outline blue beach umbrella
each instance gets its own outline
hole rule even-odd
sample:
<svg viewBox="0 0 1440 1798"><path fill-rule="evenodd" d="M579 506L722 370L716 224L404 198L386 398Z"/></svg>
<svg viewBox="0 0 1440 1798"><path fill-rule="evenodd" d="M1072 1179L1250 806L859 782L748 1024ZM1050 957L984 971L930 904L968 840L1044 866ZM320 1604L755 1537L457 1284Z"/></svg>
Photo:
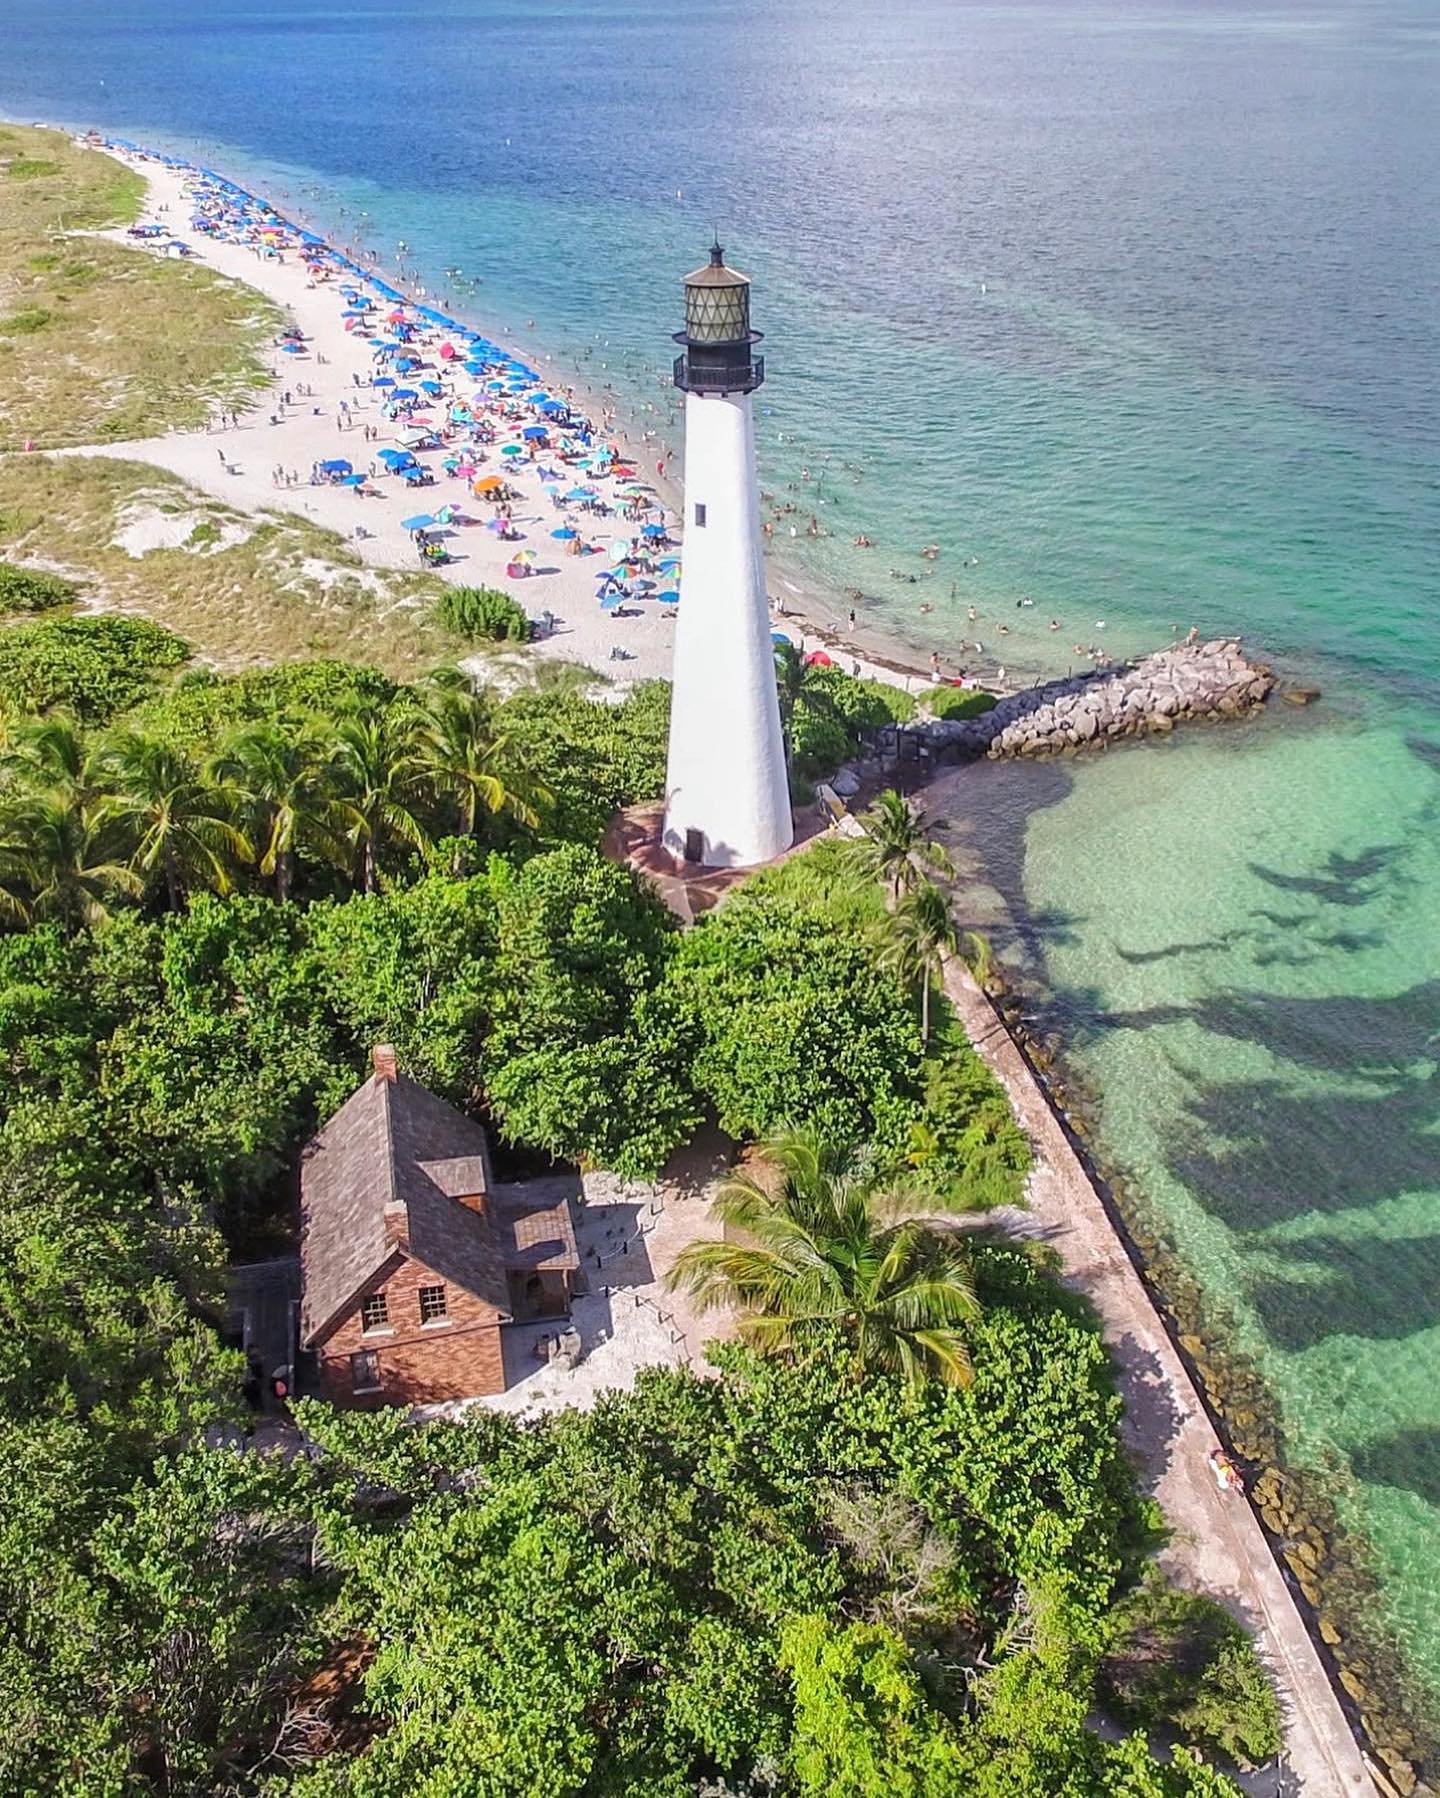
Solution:
<svg viewBox="0 0 1440 1798"><path fill-rule="evenodd" d="M659 592L656 597L661 604L678 604L680 597L679 591L675 589L667 589ZM788 639L778 638L783 642Z"/></svg>
<svg viewBox="0 0 1440 1798"><path fill-rule="evenodd" d="M539 425L532 425L522 430L522 436L529 441L548 437L548 431L546 427Z"/></svg>
<svg viewBox="0 0 1440 1798"><path fill-rule="evenodd" d="M294 355L303 353L303 345L293 342L287 342L281 346L283 352Z"/></svg>
<svg viewBox="0 0 1440 1798"><path fill-rule="evenodd" d="M410 401L419 397L417 390L409 388L396 387L390 397L397 401Z"/></svg>
<svg viewBox="0 0 1440 1798"><path fill-rule="evenodd" d="M579 532L572 527L567 525L552 531L550 534L553 539L565 541L574 540L579 536Z"/></svg>
<svg viewBox="0 0 1440 1798"><path fill-rule="evenodd" d="M431 514L421 514L402 521L402 528L411 532L430 528L438 522Z"/></svg>
<svg viewBox="0 0 1440 1798"><path fill-rule="evenodd" d="M352 474L341 476L339 484L349 487L359 487L363 485L367 477L363 474Z"/></svg>
<svg viewBox="0 0 1440 1798"><path fill-rule="evenodd" d="M321 471L328 473L346 474L352 472L352 465L350 461L338 458L322 461L320 465Z"/></svg>
<svg viewBox="0 0 1440 1798"><path fill-rule="evenodd" d="M433 397L441 394L444 390L440 382L429 379L419 382L420 390Z"/></svg>
<svg viewBox="0 0 1440 1798"><path fill-rule="evenodd" d="M622 592L616 592L604 596L600 601L600 605L603 612L611 612L624 605L628 596Z"/></svg>
<svg viewBox="0 0 1440 1798"><path fill-rule="evenodd" d="M371 386L377 388L392 388L397 385L393 377L387 375L372 378Z"/></svg>
<svg viewBox="0 0 1440 1798"><path fill-rule="evenodd" d="M664 538L668 533L666 527L660 524L648 524L642 527L642 535L651 538Z"/></svg>
<svg viewBox="0 0 1440 1798"><path fill-rule="evenodd" d="M502 456L511 457L523 455L524 451L521 445L515 444L510 444L502 447L500 452Z"/></svg>
<svg viewBox="0 0 1440 1798"><path fill-rule="evenodd" d="M659 571L663 573L679 572L681 565L681 558L670 556L659 560L656 564Z"/></svg>

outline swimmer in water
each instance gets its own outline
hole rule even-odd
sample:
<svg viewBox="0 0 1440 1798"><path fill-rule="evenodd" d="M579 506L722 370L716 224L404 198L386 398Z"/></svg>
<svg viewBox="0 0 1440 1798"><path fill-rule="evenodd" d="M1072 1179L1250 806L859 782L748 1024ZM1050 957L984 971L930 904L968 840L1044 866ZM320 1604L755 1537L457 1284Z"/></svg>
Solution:
<svg viewBox="0 0 1440 1798"><path fill-rule="evenodd" d="M940 552L938 544L931 544L924 547L921 552L922 556L928 560L934 560Z"/></svg>
<svg viewBox="0 0 1440 1798"><path fill-rule="evenodd" d="M971 604L967 609L967 616L970 621L976 621L977 617L976 608Z"/></svg>

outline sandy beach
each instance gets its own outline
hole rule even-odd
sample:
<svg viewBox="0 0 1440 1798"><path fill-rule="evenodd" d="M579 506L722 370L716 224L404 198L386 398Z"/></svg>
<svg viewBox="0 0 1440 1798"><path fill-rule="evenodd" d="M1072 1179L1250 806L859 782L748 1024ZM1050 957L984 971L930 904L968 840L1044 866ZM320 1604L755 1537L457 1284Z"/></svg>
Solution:
<svg viewBox="0 0 1440 1798"><path fill-rule="evenodd" d="M340 534L368 565L391 568L419 567L416 545L403 520L451 505L461 519L436 533L450 559L434 572L459 585L496 587L512 596L536 624L535 654L591 666L620 687L670 674L675 608L647 596L614 612L601 611L596 579L612 562L612 548L646 521L663 523L669 539L661 552L683 557L675 466L657 467L654 452L573 382L554 381L553 392L595 423L597 436L615 445L652 496L651 508L623 517L613 477L564 473L560 482L541 475L561 468L553 456L497 455L500 440L540 416L516 405L491 417L498 434L478 477L502 471L515 497L509 508L518 538L504 542L490 526L494 508L472 496L470 481L442 470L446 449L416 452L436 483L413 489L374 460L421 418L443 426L452 402L471 400L477 382L439 354L451 334L408 305L409 353L420 364L402 378L437 380L446 391L416 406L417 419L386 416L390 389L371 385L379 370L370 326L347 318L343 276L317 276L291 243L271 246L198 233L190 226L199 171L110 145L105 150L149 184L139 227L157 227L164 235L148 239L120 230L106 235L159 256L172 235L186 243L193 258L218 274L256 289L281 308L302 336L296 353L274 344L271 388L247 410L198 430L64 451L151 462L245 511L290 510ZM861 647L844 632L804 614L792 582L777 578L776 627L806 652L826 648L847 671L920 691L930 683L927 671L906 665L903 652ZM376 468L364 489L310 481L313 466L336 459L349 460L357 474ZM597 516L560 501L576 480L592 481L615 515ZM551 533L569 525L595 552L577 555ZM518 579L506 571L521 550L533 557L532 572ZM276 469L291 471L295 484L277 481ZM840 602L817 610L839 617Z"/></svg>

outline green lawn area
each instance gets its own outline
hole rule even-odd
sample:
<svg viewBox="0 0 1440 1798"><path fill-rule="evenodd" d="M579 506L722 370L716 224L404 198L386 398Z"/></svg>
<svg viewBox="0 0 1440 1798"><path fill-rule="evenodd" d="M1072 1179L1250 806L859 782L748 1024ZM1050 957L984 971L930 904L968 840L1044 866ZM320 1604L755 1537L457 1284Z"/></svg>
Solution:
<svg viewBox="0 0 1440 1798"><path fill-rule="evenodd" d="M12 457L0 459L0 560L45 568L81 584L80 607L138 613L179 633L204 657L225 668L304 658L341 658L377 667L400 679L461 653L461 645L435 621L433 601L442 584L431 574L368 568L338 535L292 515L278 512L250 516L192 489L176 475L150 465L101 457Z"/></svg>
<svg viewBox="0 0 1440 1798"><path fill-rule="evenodd" d="M78 148L60 132L0 125L0 451L21 447L28 438L41 448L130 439L202 422L216 403L241 403L267 379L259 351L282 323L280 312L261 296L198 266L161 260L144 251L84 234L131 223L141 210L143 181L101 153Z"/></svg>

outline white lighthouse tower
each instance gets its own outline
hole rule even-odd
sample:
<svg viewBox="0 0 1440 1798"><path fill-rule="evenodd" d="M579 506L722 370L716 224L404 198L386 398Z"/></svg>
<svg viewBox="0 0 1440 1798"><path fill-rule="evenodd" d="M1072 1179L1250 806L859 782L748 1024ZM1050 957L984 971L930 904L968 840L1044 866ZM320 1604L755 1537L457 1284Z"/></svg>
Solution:
<svg viewBox="0 0 1440 1798"><path fill-rule="evenodd" d="M766 863L792 844L793 833L764 573L751 396L764 380L764 361L752 352L761 335L750 327L748 278L726 266L718 243L707 264L684 281L686 329L674 339L685 348L674 364L674 380L686 396L684 594L677 619L663 845L679 860L713 868Z"/></svg>

